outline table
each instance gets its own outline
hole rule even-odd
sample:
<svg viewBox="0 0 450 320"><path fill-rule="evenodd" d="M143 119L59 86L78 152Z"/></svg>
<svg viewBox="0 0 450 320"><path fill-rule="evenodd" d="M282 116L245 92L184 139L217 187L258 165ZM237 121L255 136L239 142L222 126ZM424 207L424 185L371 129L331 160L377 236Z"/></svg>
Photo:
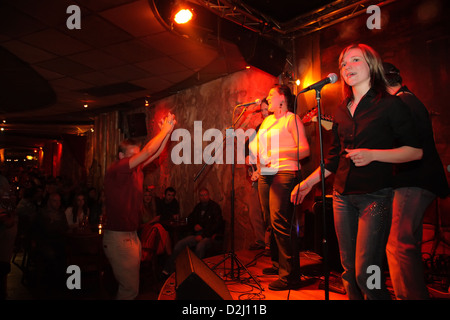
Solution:
<svg viewBox="0 0 450 320"><path fill-rule="evenodd" d="M189 227L186 220L184 219L182 220L174 220L162 221L161 223L165 229L169 232L170 238L171 236L172 245L175 245L178 241L184 237L189 230Z"/></svg>

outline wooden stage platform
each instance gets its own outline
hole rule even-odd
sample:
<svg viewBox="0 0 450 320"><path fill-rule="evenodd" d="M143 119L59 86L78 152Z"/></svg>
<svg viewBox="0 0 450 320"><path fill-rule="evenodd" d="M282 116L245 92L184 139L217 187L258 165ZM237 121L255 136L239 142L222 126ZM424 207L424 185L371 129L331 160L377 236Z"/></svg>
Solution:
<svg viewBox="0 0 450 320"><path fill-rule="evenodd" d="M322 258L314 252L300 252L300 261L303 285L298 290L273 291L268 288L269 283L277 279L277 276L262 275L262 269L272 266L271 265L270 257L264 256L262 250L255 251L245 250L235 252L235 257L247 268L248 272L243 268L239 268L240 272L238 277L238 267L234 259L233 263L234 277L231 274L231 258L229 253L209 258L203 260L203 264L209 267L223 282L231 295L232 300L325 300L325 291L323 288L323 269ZM165 282L159 294L158 300L176 300L176 275L174 272ZM348 300L346 295L334 292L330 288L328 300ZM333 271L330 276L330 283L337 281L341 285L340 277L333 276ZM192 290L192 297L195 297L195 290Z"/></svg>

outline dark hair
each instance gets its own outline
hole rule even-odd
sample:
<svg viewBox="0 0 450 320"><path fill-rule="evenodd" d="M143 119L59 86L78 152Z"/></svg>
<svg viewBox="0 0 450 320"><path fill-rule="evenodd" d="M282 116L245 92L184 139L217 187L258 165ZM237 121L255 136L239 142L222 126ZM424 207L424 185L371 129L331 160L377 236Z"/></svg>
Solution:
<svg viewBox="0 0 450 320"><path fill-rule="evenodd" d="M401 85L403 81L402 82L402 77L400 76L400 72L398 68L397 68L392 64L384 61L383 65L385 77L389 86L392 86Z"/></svg>
<svg viewBox="0 0 450 320"><path fill-rule="evenodd" d="M174 192L172 193L176 194L176 192L174 188L172 187L168 187L167 189L166 187L164 194L167 194L167 192Z"/></svg>
<svg viewBox="0 0 450 320"><path fill-rule="evenodd" d="M276 88L279 94L285 96L287 108L289 112L294 112L294 102L295 98L291 91L290 87L286 85L281 85L277 84L273 86Z"/></svg>
<svg viewBox="0 0 450 320"><path fill-rule="evenodd" d="M384 75L384 71L382 61L378 53L374 49L367 45L363 44L352 44L345 48L341 53L339 59L339 67L341 70L342 61L346 53L351 49L355 49L357 48L361 50L364 58L369 67L370 71L370 83L371 87L377 92L377 95L382 95L387 94L387 82ZM353 92L351 87L342 80L343 90L343 94L344 98L353 98Z"/></svg>

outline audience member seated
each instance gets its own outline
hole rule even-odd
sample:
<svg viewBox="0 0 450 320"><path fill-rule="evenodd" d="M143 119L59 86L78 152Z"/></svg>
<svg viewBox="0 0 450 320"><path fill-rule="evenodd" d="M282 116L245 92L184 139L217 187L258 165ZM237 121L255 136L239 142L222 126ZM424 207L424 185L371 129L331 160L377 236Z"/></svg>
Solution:
<svg viewBox="0 0 450 320"><path fill-rule="evenodd" d="M38 208L35 202L35 197L38 192L37 188L33 187L25 188L23 191L22 197L19 201L16 208L16 213L18 217L18 235L25 236L29 234L32 224L36 218L37 214Z"/></svg>
<svg viewBox="0 0 450 320"><path fill-rule="evenodd" d="M145 223L149 222L152 223L158 221L159 221L160 217L157 212L156 205L156 198L151 188L148 188L148 189L144 191L143 198L143 209L141 217L141 223L145 224Z"/></svg>
<svg viewBox="0 0 450 320"><path fill-rule="evenodd" d="M89 227L87 223L89 215L89 209L85 200L85 196L82 194L78 194L75 198L74 204L65 210L65 214L67 221L68 226L71 231L75 231L78 230L83 231L84 229Z"/></svg>
<svg viewBox="0 0 450 320"><path fill-rule="evenodd" d="M171 254L171 241L168 233L159 222L160 217L156 212L155 198L152 194L152 192L148 190L144 192L143 199L143 208L141 218L141 223L139 233L142 248L141 261L150 261L154 256L154 254L159 255L166 253L169 255Z"/></svg>
<svg viewBox="0 0 450 320"><path fill-rule="evenodd" d="M38 269L38 277L45 283L51 284L55 281L60 284L66 284L63 280L65 277L66 262L65 255L65 237L68 230L68 223L61 204L61 196L57 193L53 193L49 195L46 207L39 211L37 215L36 222L33 226L33 237L36 243L35 252L36 261Z"/></svg>
<svg viewBox="0 0 450 320"><path fill-rule="evenodd" d="M30 236L31 228L37 216L38 208L34 201L35 194L37 193L37 188L33 187L23 189L22 197L19 201L16 208L16 213L18 221L17 232L15 243L15 249L13 259L13 263L17 253L22 251L25 256L29 253L31 245L31 240ZM24 258L22 261L22 267L25 262Z"/></svg>
<svg viewBox="0 0 450 320"><path fill-rule="evenodd" d="M175 188L169 187L165 190L164 198L160 199L161 198L156 198L156 207L157 213L160 217L160 222L165 222L174 219L180 215L180 209L179 204L176 198L175 199L176 193Z"/></svg>
<svg viewBox="0 0 450 320"><path fill-rule="evenodd" d="M167 275L174 271L174 266L177 256L187 247L192 248L198 258L203 259L207 251L212 245L214 237L217 233L222 231L221 228L223 224L222 211L220 206L214 201L210 199L209 192L207 188L202 188L199 192L200 202L197 204L188 218L188 226L191 234L176 243L172 254L165 267L163 273Z"/></svg>
<svg viewBox="0 0 450 320"><path fill-rule="evenodd" d="M45 207L46 202L44 198L44 187L40 185L38 185L34 188L36 188L36 191L33 197L33 201L36 206L37 209L41 209L41 208Z"/></svg>
<svg viewBox="0 0 450 320"><path fill-rule="evenodd" d="M89 222L91 226L96 226L98 225L100 221L100 217L102 214L102 201L101 203L96 187L92 187L88 189L86 201L87 205L89 209Z"/></svg>

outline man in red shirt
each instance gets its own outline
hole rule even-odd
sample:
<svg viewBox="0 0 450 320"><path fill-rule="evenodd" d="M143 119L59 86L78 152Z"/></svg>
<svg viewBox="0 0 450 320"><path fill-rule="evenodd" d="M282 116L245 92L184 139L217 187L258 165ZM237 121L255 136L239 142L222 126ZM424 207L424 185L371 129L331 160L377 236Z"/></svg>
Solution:
<svg viewBox="0 0 450 320"><path fill-rule="evenodd" d="M111 265L116 279L119 285L116 300L133 300L139 293L139 274L141 250L141 244L137 234L139 223L139 217L143 201L143 175L142 168L158 157L164 148L176 123L175 116L169 113L160 125L161 131L152 139L141 150L139 144L132 140L123 140L119 146L118 161L114 162L108 169L105 175L104 183L106 214L106 223L103 241L105 254Z"/></svg>

